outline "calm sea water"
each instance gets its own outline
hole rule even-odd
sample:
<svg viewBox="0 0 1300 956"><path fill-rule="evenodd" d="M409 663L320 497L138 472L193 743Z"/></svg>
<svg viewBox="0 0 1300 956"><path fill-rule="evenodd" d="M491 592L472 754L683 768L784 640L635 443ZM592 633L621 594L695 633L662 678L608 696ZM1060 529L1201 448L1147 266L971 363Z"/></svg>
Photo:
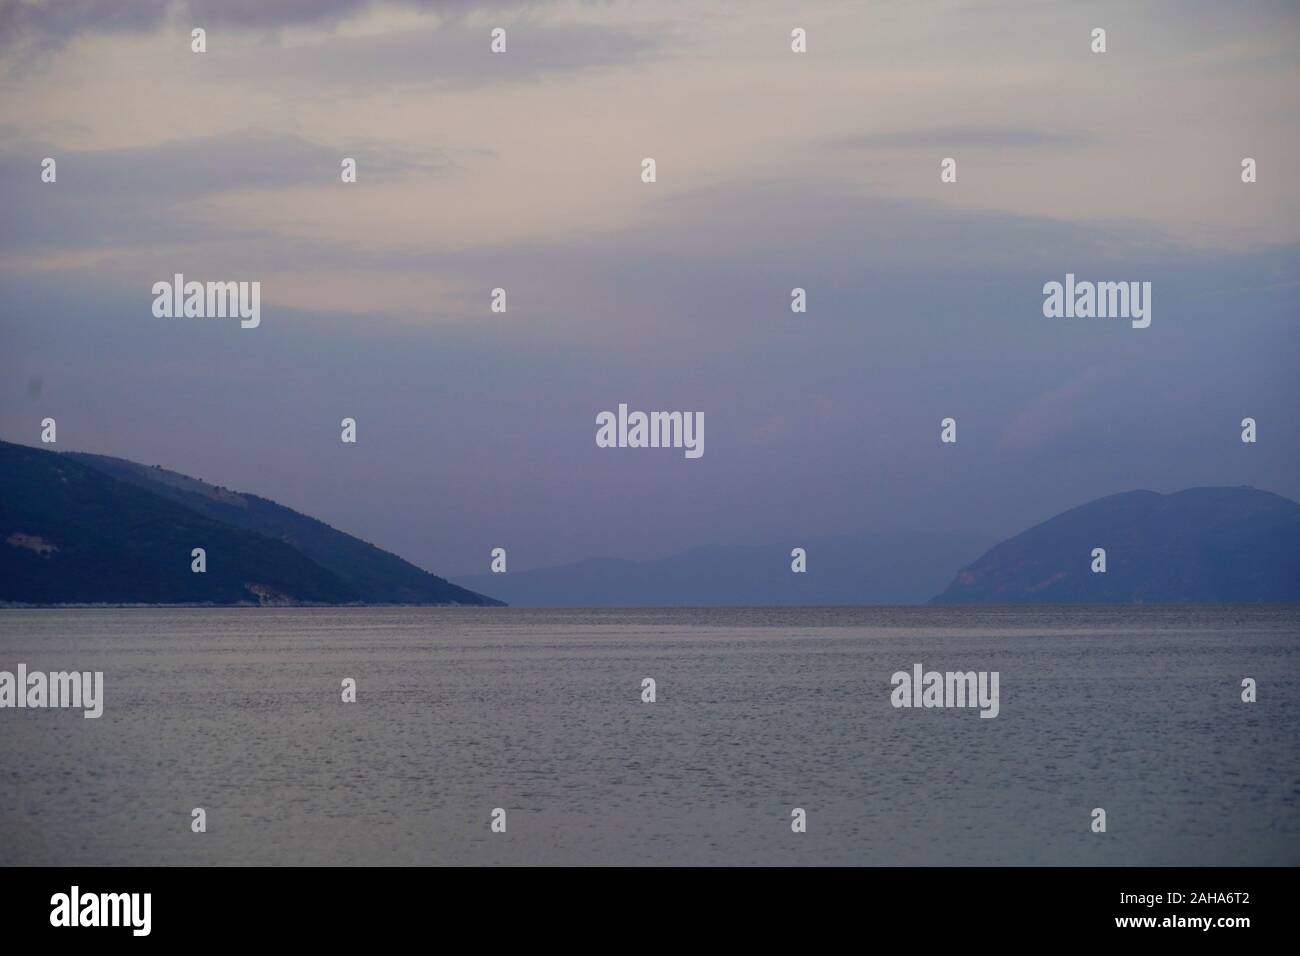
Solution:
<svg viewBox="0 0 1300 956"><path fill-rule="evenodd" d="M105 715L88 721L77 711L0 710L0 864L1300 864L1300 608L517 610L513 609L205 609L0 611L0 670L103 670ZM999 670L1001 714L990 721L973 710L898 710L889 705L890 675L919 661L930 670ZM1107 810L1108 833L1089 832L1093 807ZM1257 679L1259 702L1241 703L1240 681ZM807 833L791 833L792 807L807 808ZM207 809L208 832L190 832L193 807ZM657 703L639 701L643 677L657 680ZM339 701L345 676L358 682L357 704ZM489 832L495 807L507 809L507 833Z"/></svg>

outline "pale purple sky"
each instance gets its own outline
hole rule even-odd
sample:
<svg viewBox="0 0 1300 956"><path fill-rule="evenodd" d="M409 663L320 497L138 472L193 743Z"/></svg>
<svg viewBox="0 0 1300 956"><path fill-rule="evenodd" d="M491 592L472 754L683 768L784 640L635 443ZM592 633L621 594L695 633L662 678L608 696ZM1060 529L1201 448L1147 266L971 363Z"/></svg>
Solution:
<svg viewBox="0 0 1300 956"><path fill-rule="evenodd" d="M273 498L447 575L485 572L491 547L507 547L514 570L595 556L654 557L692 546L902 529L1012 533L1078 503L1116 491L1249 484L1300 499L1299 270L1300 14L1294 4L969 2L817 3L252 3L85 2L34 7L0 1L0 438L37 445L42 417L58 419L59 448L122 456ZM1044 319L1042 286L1069 271L1084 279L1153 282L1153 324L1141 331L1120 320ZM594 416L623 402L640 409L703 411L706 455L693 461L672 450L599 450ZM194 279L261 281L262 324L153 318L151 286L178 271ZM939 419L958 419L958 445L939 444ZM338 441L342 417L358 419L358 445ZM357 158L359 183L339 182L341 157ZM1239 442L1244 416L1259 420L1259 444ZM508 53L488 52L492 27L508 29ZM793 286L808 289L809 313L789 312ZM939 161L957 158L958 183L940 184ZM808 54L790 53L791 28L808 30ZM508 289L509 312L488 311L494 286ZM44 156L58 159L58 183L39 181ZM1107 29L1108 53L1089 51L1092 27ZM1259 182L1240 182L1243 156L1258 160ZM192 27L206 28L208 53L190 53ZM639 181L644 156L658 161L658 183Z"/></svg>

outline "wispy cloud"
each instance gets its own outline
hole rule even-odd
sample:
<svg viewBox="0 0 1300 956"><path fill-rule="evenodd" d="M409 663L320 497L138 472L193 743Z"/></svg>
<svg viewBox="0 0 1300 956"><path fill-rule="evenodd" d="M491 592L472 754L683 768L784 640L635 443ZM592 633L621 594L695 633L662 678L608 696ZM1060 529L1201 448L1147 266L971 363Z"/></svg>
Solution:
<svg viewBox="0 0 1300 956"><path fill-rule="evenodd" d="M329 24L372 11L385 5L371 0L175 0L60 0L56 2L34 2L30 0L0 0L0 46L27 45L46 50L57 49L78 35L143 33L158 29L171 18L186 18L194 27L257 30ZM475 10L521 8L527 5L523 0L388 0L387 6L412 8L454 17Z"/></svg>
<svg viewBox="0 0 1300 956"><path fill-rule="evenodd" d="M833 145L848 149L972 148L1002 149L1063 148L1077 149L1094 141L1093 134L1078 132L1063 133L1028 127L992 127L966 126L871 133L835 140Z"/></svg>
<svg viewBox="0 0 1300 956"><path fill-rule="evenodd" d="M6 222L0 233L0 246L30 250L55 245L81 249L98 243L131 244L224 239L273 234L274 229L253 225L234 226L214 216L210 201L223 194L308 186L331 187L339 183L341 156L358 158L365 181L379 184L393 182L408 176L441 176L466 157L445 151L416 152L397 145L356 140L327 145L294 134L255 129L220 135L174 140L155 145L105 150L66 150L35 142L11 143L0 155L0 195L5 202ZM40 183L40 163L45 156L56 158L58 175L57 184Z"/></svg>

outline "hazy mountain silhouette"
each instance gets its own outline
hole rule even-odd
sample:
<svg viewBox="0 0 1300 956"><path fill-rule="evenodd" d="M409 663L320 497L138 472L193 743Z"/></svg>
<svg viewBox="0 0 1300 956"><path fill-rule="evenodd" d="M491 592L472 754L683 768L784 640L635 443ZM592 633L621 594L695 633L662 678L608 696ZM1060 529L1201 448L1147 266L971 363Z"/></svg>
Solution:
<svg viewBox="0 0 1300 956"><path fill-rule="evenodd" d="M658 560L593 559L566 565L525 571L457 577L467 587L488 589L514 606L772 606L924 603L962 566L990 544L988 536L900 533L812 539L758 546L705 546ZM807 553L807 572L793 573L791 549L801 546Z"/></svg>
<svg viewBox="0 0 1300 956"><path fill-rule="evenodd" d="M999 544L960 572L934 603L975 603L1300 603L1300 503L1250 487L1207 487L1166 494L1138 490L1102 498L1065 512ZM1094 548L1105 548L1106 573L1092 572Z"/></svg>
<svg viewBox="0 0 1300 956"><path fill-rule="evenodd" d="M1253 488L1198 488L1167 495L1142 490L1111 496L1071 509L1003 542L968 564L989 542L977 536L897 533L812 539L760 546L707 546L655 561L595 559L558 567L460 578L462 586L434 576L383 550L266 499L225 489L170 471L110 457L48 451L0 441L0 601L37 604L86 603L338 604L363 603L500 605L477 591L481 588L523 606L673 606L903 604L924 602L951 581L933 603L1300 603L1300 503ZM791 572L791 551L796 546L807 550L807 573ZM193 547L207 551L207 572L198 575L189 568ZM1106 549L1106 573L1092 572L1094 548Z"/></svg>
<svg viewBox="0 0 1300 956"><path fill-rule="evenodd" d="M211 603L215 604L380 603L491 605L501 602L453 585L373 546L266 499L230 491L179 474L118 459L79 454L59 454L0 441L0 601L24 603ZM191 572L191 550L205 548L208 569L202 574Z"/></svg>

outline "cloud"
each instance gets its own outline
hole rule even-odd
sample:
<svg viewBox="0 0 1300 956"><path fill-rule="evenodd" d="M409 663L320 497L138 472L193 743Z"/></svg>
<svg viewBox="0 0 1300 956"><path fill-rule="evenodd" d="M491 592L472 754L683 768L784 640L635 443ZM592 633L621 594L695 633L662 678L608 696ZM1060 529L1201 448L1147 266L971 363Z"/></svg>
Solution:
<svg viewBox="0 0 1300 956"><path fill-rule="evenodd" d="M1014 415L1000 435L997 448L1002 451L1023 453L1069 437L1071 426L1088 415L1087 402L1107 377L1106 369L1097 363L1084 367L1064 384L1040 395Z"/></svg>
<svg viewBox="0 0 1300 956"><path fill-rule="evenodd" d="M25 45L47 51L61 47L80 34L144 33L160 28L170 16L183 17L196 26L256 30L333 23L377 8L374 0L187 0L65 0L38 3L31 0L0 0L0 46ZM396 0L398 5L453 15L487 7L503 8L524 6L521 2L473 3L468 0Z"/></svg>
<svg viewBox="0 0 1300 956"><path fill-rule="evenodd" d="M43 156L54 156L59 163L59 188L87 197L109 193L162 199L205 196L234 190L274 188L336 181L344 154L362 158L367 180L389 181L411 172L438 172L451 164L448 154L440 152L423 155L382 143L351 141L330 146L293 134L257 129L250 129L228 134L173 140L154 145L109 150L67 151L36 143L6 149L0 156L0 187L9 190L21 182L35 182L32 176Z"/></svg>
<svg viewBox="0 0 1300 956"><path fill-rule="evenodd" d="M531 12L548 4L459 0L275 0L77 0L38 4L23 0L0 0L0 52L14 55L11 69L33 69L47 56L82 35L145 35L171 26L182 31L182 46L188 49L188 31L195 25L207 29L210 54L217 52L215 33L228 31L254 43L226 44L221 53L227 60L227 82L301 81L318 90L325 85L344 85L352 93L378 85L405 83L466 87L535 80L545 75L632 63L663 45L662 33L655 28L620 29L592 23L547 23ZM499 12L510 33L508 56L490 55L487 28L468 24L469 14ZM284 44L278 32L295 27L327 31ZM412 19L392 16L400 10L436 16Z"/></svg>
<svg viewBox="0 0 1300 956"><path fill-rule="evenodd" d="M69 0L65 2L35 3L28 0L0 0L0 49L22 44L44 51L60 47L76 34L82 32L113 33L136 33L152 30L162 22L170 4L169 0Z"/></svg>
<svg viewBox="0 0 1300 956"><path fill-rule="evenodd" d="M356 141L330 146L292 134L253 129L225 135L174 140L155 145L111 150L68 151L37 143L14 144L0 153L0 195L4 201L7 219L0 233L0 247L49 247L84 248L104 243L144 244L201 237L209 240L270 235L266 228L227 228L215 226L206 202L223 193L317 185L324 187L339 183L342 156L357 158L364 181L382 183L413 175L440 175L454 166L457 154L440 151L421 153L382 143ZM53 185L40 181L41 160L48 156L56 159L58 179Z"/></svg>
<svg viewBox="0 0 1300 956"><path fill-rule="evenodd" d="M837 147L849 149L971 148L1003 149L1046 148L1075 148L1092 142L1093 138L1089 133L1059 133L1028 127L986 127L970 126L922 129L868 134L835 141Z"/></svg>
<svg viewBox="0 0 1300 956"><path fill-rule="evenodd" d="M92 0L35 7L21 0L0 0L0 47L11 77L18 78L56 67L60 59L49 56L80 35L111 36L135 39L170 29L178 33L171 50L188 52L190 26L201 25L208 31L208 56L220 59L223 84L297 95L346 94L349 98L394 86L469 89L533 82L545 77L634 64L667 45L668 27L640 25L620 27L591 22L561 21L521 3L477 4L412 0L384 5L348 0L281 3L209 1L182 4L143 0L136 6L121 0ZM466 16L470 12L500 11L499 25L508 29L508 54L495 56L489 48L489 27ZM393 15L402 8L414 16Z"/></svg>
<svg viewBox="0 0 1300 956"><path fill-rule="evenodd" d="M586 23L547 23L532 22L502 24L508 29L508 54L498 56L490 52L488 29L459 23L444 23L425 29L411 29L348 37L331 37L320 42L277 49L271 57L259 48L248 59L248 75L258 83L273 82L280 86L343 87L351 94L397 84L459 89L532 82L547 76L577 73L592 69L630 66L664 46L666 35L659 29L624 29Z"/></svg>

